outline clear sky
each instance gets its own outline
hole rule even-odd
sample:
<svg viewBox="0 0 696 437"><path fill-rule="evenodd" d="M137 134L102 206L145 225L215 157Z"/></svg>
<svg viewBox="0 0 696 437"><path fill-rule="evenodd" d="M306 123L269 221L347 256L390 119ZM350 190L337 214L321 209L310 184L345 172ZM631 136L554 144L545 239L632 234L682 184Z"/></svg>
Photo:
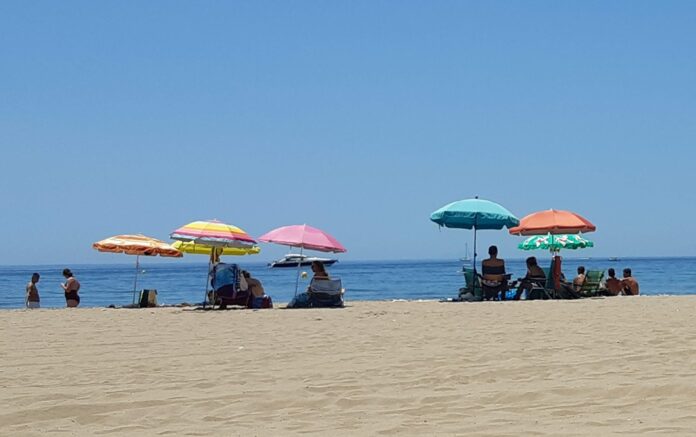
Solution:
<svg viewBox="0 0 696 437"><path fill-rule="evenodd" d="M369 1L341 2L303 1L192 2L3 1L0 5L0 223L3 237L0 264L132 262L129 257L96 253L90 243L114 234L139 232L164 239L174 229L193 220L215 218L238 225L254 236L284 224L307 223L330 232L349 249L342 259L452 258L461 256L472 232L436 228L428 214L449 202L477 195L501 203L520 217L543 208L571 209L596 223L595 246L586 256L696 255L696 241L690 235L696 209L693 175L696 162L696 3L669 1L452 1ZM505 258L525 256L515 248L520 239L501 231L480 232L480 254L489 243L498 243ZM285 250L265 246L259 259L269 259Z"/></svg>

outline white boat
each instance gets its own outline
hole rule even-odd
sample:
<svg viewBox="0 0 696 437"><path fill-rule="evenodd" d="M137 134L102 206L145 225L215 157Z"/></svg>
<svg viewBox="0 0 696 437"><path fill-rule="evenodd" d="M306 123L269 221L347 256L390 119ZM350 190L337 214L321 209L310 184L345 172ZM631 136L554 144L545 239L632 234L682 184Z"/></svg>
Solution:
<svg viewBox="0 0 696 437"><path fill-rule="evenodd" d="M303 266L308 266L316 261L320 262L325 265L331 265L337 262L337 259L324 258L316 257L309 257L304 255L296 254L287 254L282 258L268 264L269 268L284 267L297 267L298 265Z"/></svg>

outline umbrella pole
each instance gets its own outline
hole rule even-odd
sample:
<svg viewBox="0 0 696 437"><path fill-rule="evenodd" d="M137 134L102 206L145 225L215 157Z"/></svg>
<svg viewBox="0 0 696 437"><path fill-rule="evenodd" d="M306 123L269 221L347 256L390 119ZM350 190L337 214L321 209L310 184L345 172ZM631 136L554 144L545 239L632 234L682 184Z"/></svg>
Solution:
<svg viewBox="0 0 696 437"><path fill-rule="evenodd" d="M134 304L136 303L136 299L137 283L139 271L139 255L137 255L136 258L135 271L135 275L133 289L133 294L132 303Z"/></svg>
<svg viewBox="0 0 696 437"><path fill-rule="evenodd" d="M477 247L477 236L476 227L474 224L473 228L474 232L474 245L472 263L473 261L473 272L472 285L473 289L472 292L475 298L476 296L476 283L478 279L476 267ZM483 290L480 286L481 300L483 300Z"/></svg>
<svg viewBox="0 0 696 437"><path fill-rule="evenodd" d="M203 308L206 308L206 305L208 297L208 287L209 279L211 268L213 258L213 254L215 250L215 247L211 247L211 255L210 255L208 267L206 277L204 296L203 304Z"/></svg>
<svg viewBox="0 0 696 437"><path fill-rule="evenodd" d="M300 259L298 260L298 264L296 278L295 297L297 295L299 284L300 273L302 260L303 251L303 247L301 247L300 254Z"/></svg>

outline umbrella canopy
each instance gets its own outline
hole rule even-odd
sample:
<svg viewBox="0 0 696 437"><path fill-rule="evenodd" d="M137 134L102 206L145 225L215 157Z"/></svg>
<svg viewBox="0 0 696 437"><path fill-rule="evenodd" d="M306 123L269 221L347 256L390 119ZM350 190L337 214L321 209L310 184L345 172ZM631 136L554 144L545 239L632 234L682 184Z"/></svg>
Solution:
<svg viewBox="0 0 696 437"><path fill-rule="evenodd" d="M339 253L340 252L346 252L345 247L330 235L323 231L305 224L303 225L293 225L281 227L273 230L259 237L259 241L318 251Z"/></svg>
<svg viewBox="0 0 696 437"><path fill-rule="evenodd" d="M176 240L218 247L250 247L257 242L239 227L223 223L217 220L211 220L209 221L196 221L188 224L176 230L170 234L170 238Z"/></svg>
<svg viewBox="0 0 696 437"><path fill-rule="evenodd" d="M160 240L139 234L133 235L118 235L93 243L92 247L100 252L123 253L132 255L175 257L181 257L183 253L170 245Z"/></svg>
<svg viewBox="0 0 696 437"><path fill-rule="evenodd" d="M92 247L100 252L121 253L132 255L136 255L135 276L133 287L133 304L135 302L137 287L138 276L140 272L139 263L139 256L182 257L182 252L163 241L139 234L133 235L118 235L93 243Z"/></svg>
<svg viewBox="0 0 696 437"><path fill-rule="evenodd" d="M590 247L594 246L593 242L584 238L579 235L556 235L548 234L545 236L532 236L526 239L518 245L518 248L524 250L537 250L541 249L548 250L552 252L558 252L562 249L572 249L572 250Z"/></svg>
<svg viewBox="0 0 696 437"><path fill-rule="evenodd" d="M487 229L499 230L505 227L510 228L519 224L519 221L512 213L502 206L494 202L482 199L475 198L456 201L444 206L431 214L430 219L441 226L451 228L478 229L476 230Z"/></svg>
<svg viewBox="0 0 696 437"><path fill-rule="evenodd" d="M216 247L190 242L176 241L171 245L176 249L187 254L193 254L210 255L212 251L218 257L222 255L226 255L239 256L257 254L261 251L258 246L242 247Z"/></svg>
<svg viewBox="0 0 696 437"><path fill-rule="evenodd" d="M596 226L580 215L570 211L558 210L552 209L533 213L526 216L520 221L519 226L512 227L509 232L516 235L533 235L556 234L572 234L592 232L596 230Z"/></svg>

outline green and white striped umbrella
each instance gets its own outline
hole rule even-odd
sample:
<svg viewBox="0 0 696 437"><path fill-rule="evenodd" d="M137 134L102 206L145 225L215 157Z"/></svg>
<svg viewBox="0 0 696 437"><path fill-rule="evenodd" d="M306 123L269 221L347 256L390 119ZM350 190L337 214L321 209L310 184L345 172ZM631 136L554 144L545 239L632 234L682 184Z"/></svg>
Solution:
<svg viewBox="0 0 696 437"><path fill-rule="evenodd" d="M540 249L545 250L549 250L552 252L558 252L562 249L580 249L594 246L593 242L582 237L582 236L573 234L567 235L553 235L549 234L544 236L532 236L526 239L518 245L518 248L524 250L536 250Z"/></svg>

